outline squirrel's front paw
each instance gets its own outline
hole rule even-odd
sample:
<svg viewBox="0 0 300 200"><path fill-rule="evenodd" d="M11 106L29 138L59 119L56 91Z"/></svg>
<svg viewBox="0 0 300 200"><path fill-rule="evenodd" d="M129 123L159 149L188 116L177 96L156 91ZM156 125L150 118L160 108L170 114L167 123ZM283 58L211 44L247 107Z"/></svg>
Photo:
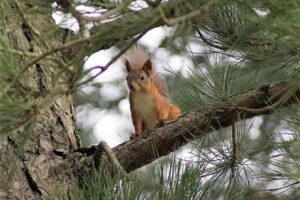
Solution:
<svg viewBox="0 0 300 200"><path fill-rule="evenodd" d="M140 133L134 133L130 136L130 140L134 139L140 135Z"/></svg>
<svg viewBox="0 0 300 200"><path fill-rule="evenodd" d="M138 136L134 133L130 136L130 140L131 140L137 137Z"/></svg>
<svg viewBox="0 0 300 200"><path fill-rule="evenodd" d="M157 124L156 123L155 128L159 128L164 126L166 124L167 120L166 119L163 119L159 120Z"/></svg>

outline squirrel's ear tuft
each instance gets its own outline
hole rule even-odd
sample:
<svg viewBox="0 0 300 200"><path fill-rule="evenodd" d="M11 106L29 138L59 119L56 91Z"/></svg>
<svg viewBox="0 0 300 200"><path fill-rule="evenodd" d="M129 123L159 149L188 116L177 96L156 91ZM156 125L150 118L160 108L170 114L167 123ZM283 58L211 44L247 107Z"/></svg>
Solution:
<svg viewBox="0 0 300 200"><path fill-rule="evenodd" d="M151 73L152 69L152 63L150 59L150 57L145 63L143 66L143 70L149 75Z"/></svg>
<svg viewBox="0 0 300 200"><path fill-rule="evenodd" d="M126 58L125 61L126 71L129 73L131 70L130 64L128 60Z"/></svg>

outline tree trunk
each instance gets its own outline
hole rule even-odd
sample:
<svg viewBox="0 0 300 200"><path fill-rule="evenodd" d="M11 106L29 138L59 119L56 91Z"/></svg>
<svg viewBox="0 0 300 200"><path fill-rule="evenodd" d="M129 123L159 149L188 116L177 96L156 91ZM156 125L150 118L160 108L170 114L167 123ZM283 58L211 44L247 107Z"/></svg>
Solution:
<svg viewBox="0 0 300 200"><path fill-rule="evenodd" d="M68 182L70 178L66 173L60 174L52 169L64 161L65 155L70 153L79 146L75 133L74 108L72 95L58 95L45 109L41 110L35 119L36 123L29 133L25 132L20 129L5 137L1 138L0 143L0 199L25 199L56 198L60 191L68 191ZM40 34L42 34L54 26L51 16L51 12L47 13L34 13L35 19L30 21L30 25L19 15L16 4L7 3L5 16L6 22L6 30L14 30L8 33L9 42L14 49L19 49L27 52L38 53L42 52L42 43L32 39L35 35L29 26L36 27ZM21 79L28 84L32 90L42 94L46 94L48 90L54 87L58 80L55 77L55 73L46 61L42 61L30 66L22 76ZM12 67L22 67L26 65L30 59L23 55L15 57L19 66ZM51 38L51 47L59 44L58 38ZM36 105L40 104L41 98L34 99ZM24 10L28 9L30 5L20 5ZM22 144L24 137L27 137L25 145Z"/></svg>

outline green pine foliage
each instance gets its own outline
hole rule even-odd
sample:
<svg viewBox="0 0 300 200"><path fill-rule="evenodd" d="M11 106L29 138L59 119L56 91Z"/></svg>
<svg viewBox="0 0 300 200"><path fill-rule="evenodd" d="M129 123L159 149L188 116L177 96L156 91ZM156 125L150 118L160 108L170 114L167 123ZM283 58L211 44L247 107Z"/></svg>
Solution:
<svg viewBox="0 0 300 200"><path fill-rule="evenodd" d="M152 164L129 174L128 186L126 189L119 173L112 174L110 167L103 166L89 175L78 185L74 179L74 189L68 192L62 191L61 199L102 199L106 200L123 199L161 199L165 200L202 199L300 199L300 143L299 136L300 128L299 103L290 107L277 109L274 114L257 117L252 120L237 122L234 127L208 131L206 135L186 146L191 151L192 159L176 158L177 152ZM164 39L161 46L174 54L190 56L194 66L184 66L184 70L189 72L187 76L180 73L171 73L166 76L170 98L185 112L196 110L207 111L220 106L231 105L230 96L266 84L289 81L290 85L285 92L292 93L299 89L300 0L256 0L242 1L219 0L217 7L204 18L188 20L174 27L172 35ZM3 23L8 16L3 11L4 5L8 1L0 1L0 132L1 136L26 129L30 130L36 119L33 100L38 96L47 102L47 98L56 95L55 90L45 94L37 93L32 84L23 81L22 76L27 75L16 56L25 52L19 52L17 44L10 44L7 24ZM86 80L87 76L80 67L84 57L97 50L110 47L104 41L117 37L120 32L142 30L143 25L151 28L152 24L143 24L143 18L148 19L151 12L159 13L157 9L149 10L140 16L128 11L124 5L121 12L132 16L131 20L139 22L139 27L133 27L133 23L127 24L112 24L90 46L70 63L63 63L53 60L54 69L58 68L64 73L65 67L77 63L74 84L67 89L74 91L81 80ZM125 89L122 85L122 95L114 101L96 101L102 98L99 91L103 84L95 84L92 93L84 94L81 90L77 90L77 105L89 104L98 109L114 109L118 111L118 103L127 96ZM174 16L185 14L199 4L189 0L184 11L174 3ZM87 4L95 6L119 4L121 2L99 1L88 1ZM200 50L194 50L191 44L201 46ZM52 1L37 6L45 7L51 5ZM56 34L56 30L50 29L48 35ZM27 134L22 141L26 142ZM116 85L122 84L116 81Z"/></svg>

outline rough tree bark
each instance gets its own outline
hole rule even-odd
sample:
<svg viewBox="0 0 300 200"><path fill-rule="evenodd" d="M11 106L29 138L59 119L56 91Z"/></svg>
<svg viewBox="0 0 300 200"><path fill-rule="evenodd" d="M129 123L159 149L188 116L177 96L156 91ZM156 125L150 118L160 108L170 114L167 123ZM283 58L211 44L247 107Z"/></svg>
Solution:
<svg viewBox="0 0 300 200"><path fill-rule="evenodd" d="M64 154L72 152L79 147L75 132L74 109L72 95L62 95L55 99L53 103L39 114L36 119L36 123L29 136L30 137L22 148L22 152L20 152L21 139L25 133L20 130L9 135L7 138L3 137L0 141L0 169L1 173L0 178L0 199L39 199L40 196L53 198L62 190L67 191L68 174L54 174L51 169L64 161ZM26 52L41 53L41 44L33 40L34 35L26 23L18 13L16 5L11 3L7 5L5 16L7 30L12 30L8 34L10 44L16 49L22 50ZM46 61L41 61L31 66L22 76L22 80L26 82L32 89L40 93L44 93L53 87L58 80L52 78L56 77ZM54 24L50 13L35 13L36 18L29 21L41 34L49 30ZM22 66L27 64L29 60L25 55L17 57L17 62ZM51 45L56 45L60 44L58 38L52 38ZM37 105L41 99L36 97L35 101ZM22 8L27 8L22 4Z"/></svg>

